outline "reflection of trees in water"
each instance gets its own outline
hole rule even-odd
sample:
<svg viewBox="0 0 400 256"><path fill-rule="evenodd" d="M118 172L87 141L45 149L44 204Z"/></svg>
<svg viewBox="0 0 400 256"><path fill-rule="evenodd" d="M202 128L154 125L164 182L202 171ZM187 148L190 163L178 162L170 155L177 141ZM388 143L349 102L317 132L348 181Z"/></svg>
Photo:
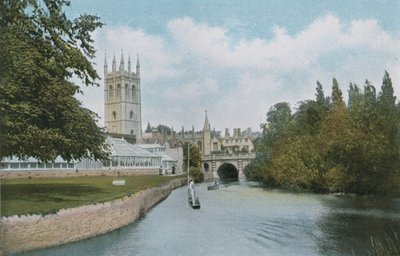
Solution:
<svg viewBox="0 0 400 256"><path fill-rule="evenodd" d="M320 255L368 255L368 252L372 250L371 243L371 236L377 239L384 239L385 233L390 233L394 230L400 230L400 202L386 198L374 197L369 198L353 197L340 198L333 196L327 196L322 198L320 202L326 210L324 211L316 222L316 231L315 235Z"/></svg>

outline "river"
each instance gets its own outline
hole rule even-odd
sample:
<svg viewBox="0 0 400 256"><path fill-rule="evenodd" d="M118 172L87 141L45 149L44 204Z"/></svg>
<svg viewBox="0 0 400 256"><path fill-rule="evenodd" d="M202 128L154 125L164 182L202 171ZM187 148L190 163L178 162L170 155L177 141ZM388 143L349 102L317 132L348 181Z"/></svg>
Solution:
<svg viewBox="0 0 400 256"><path fill-rule="evenodd" d="M271 256L280 255L367 255L371 245L370 236L382 238L384 233L400 232L400 200L378 197L344 197L307 193L292 193L274 189L263 188L252 182L241 181L222 185L218 190L207 191L206 184L196 184L196 191L201 203L201 209L195 211L189 207L187 201L187 187L175 189L169 197L157 205L139 221L111 233L67 245L25 253L19 255L47 255L51 256L82 255L102 255L113 256L142 255L241 255L267 255Z"/></svg>

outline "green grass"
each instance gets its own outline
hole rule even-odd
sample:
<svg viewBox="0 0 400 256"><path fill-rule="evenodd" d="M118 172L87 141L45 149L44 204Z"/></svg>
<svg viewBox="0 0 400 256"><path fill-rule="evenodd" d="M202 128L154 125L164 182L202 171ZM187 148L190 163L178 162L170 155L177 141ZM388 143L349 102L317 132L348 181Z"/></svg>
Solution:
<svg viewBox="0 0 400 256"><path fill-rule="evenodd" d="M116 177L101 176L97 177L82 177L60 178L42 178L1 180L1 216L23 215L30 214L44 214L55 213L61 209L74 207L108 201L126 196L147 188L159 186L177 177L161 176L136 176ZM126 179L126 186L116 186L112 185L112 180Z"/></svg>

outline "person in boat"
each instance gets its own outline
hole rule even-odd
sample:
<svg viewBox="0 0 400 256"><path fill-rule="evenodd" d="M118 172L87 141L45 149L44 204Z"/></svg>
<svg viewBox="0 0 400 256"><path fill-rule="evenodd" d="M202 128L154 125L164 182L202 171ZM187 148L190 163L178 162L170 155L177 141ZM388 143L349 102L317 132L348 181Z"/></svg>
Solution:
<svg viewBox="0 0 400 256"><path fill-rule="evenodd" d="M195 195L194 182L191 178L190 180L189 185L190 192L191 194L192 201L193 203L195 199Z"/></svg>

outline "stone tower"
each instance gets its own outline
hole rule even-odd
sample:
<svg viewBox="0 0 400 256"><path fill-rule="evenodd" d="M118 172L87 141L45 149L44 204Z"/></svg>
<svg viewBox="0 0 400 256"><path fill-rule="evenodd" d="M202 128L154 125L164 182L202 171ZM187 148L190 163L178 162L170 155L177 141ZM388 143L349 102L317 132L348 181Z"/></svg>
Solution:
<svg viewBox="0 0 400 256"><path fill-rule="evenodd" d="M210 125L208 119L207 112L206 110L205 117L205 121L203 131L203 155L207 155L206 156L211 154L211 130Z"/></svg>
<svg viewBox="0 0 400 256"><path fill-rule="evenodd" d="M121 55L119 68L117 71L115 53L113 59L111 72L108 71L106 56L104 63L104 79L105 125L106 128L111 135L115 137L121 137L134 138L135 142L140 142L142 138L141 111L141 92L140 69L139 57L137 55L136 73L131 71L131 61L129 56L127 70L125 70L125 66L123 54L121 50Z"/></svg>

